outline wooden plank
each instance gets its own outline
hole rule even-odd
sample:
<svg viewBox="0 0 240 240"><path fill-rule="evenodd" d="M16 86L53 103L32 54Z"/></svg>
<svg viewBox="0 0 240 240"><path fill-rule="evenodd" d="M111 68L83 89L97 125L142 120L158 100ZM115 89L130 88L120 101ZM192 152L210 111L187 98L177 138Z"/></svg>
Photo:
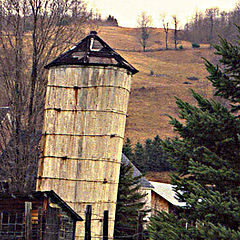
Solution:
<svg viewBox="0 0 240 240"><path fill-rule="evenodd" d="M48 134L45 136L42 162L39 173L38 190L53 190L73 207L80 215L84 213L85 208L88 203L92 205L92 213L93 217L92 222L92 237L102 239L102 229L103 209L109 210L109 237L112 238L114 222L121 156L124 134L131 78L125 69L119 69L115 67L84 66L64 66L50 69L46 97L44 124L43 132ZM76 239L84 239L84 222L77 224L76 235Z"/></svg>
<svg viewBox="0 0 240 240"><path fill-rule="evenodd" d="M1 212L0 217L0 230L2 230L3 218L3 212Z"/></svg>
<svg viewBox="0 0 240 240"><path fill-rule="evenodd" d="M142 212L139 212L138 217L137 232L137 239L139 240L143 240L143 216L144 216Z"/></svg>
<svg viewBox="0 0 240 240"><path fill-rule="evenodd" d="M43 231L44 223L44 211L42 207L39 207L38 212L38 223L39 229L38 238L39 240L43 240L43 235L44 229Z"/></svg>
<svg viewBox="0 0 240 240"><path fill-rule="evenodd" d="M109 226L108 223L109 215L109 211L107 210L104 211L103 226L103 240L108 240L108 230Z"/></svg>
<svg viewBox="0 0 240 240"><path fill-rule="evenodd" d="M25 239L28 240L32 240L32 202L25 202Z"/></svg>
<svg viewBox="0 0 240 240"><path fill-rule="evenodd" d="M91 240L91 219L92 211L92 207L91 205L87 205L86 207L85 218L85 240Z"/></svg>

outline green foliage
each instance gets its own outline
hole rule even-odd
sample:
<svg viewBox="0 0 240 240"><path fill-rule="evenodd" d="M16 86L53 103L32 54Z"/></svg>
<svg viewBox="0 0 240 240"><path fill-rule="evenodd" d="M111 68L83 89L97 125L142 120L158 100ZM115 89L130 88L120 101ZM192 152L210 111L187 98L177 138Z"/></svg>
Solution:
<svg viewBox="0 0 240 240"><path fill-rule="evenodd" d="M131 142L129 138L127 138L125 144L124 142L122 152L128 159L132 160L133 158L134 153L133 155L132 145Z"/></svg>
<svg viewBox="0 0 240 240"><path fill-rule="evenodd" d="M135 239L134 236L136 236L137 228L138 215L139 211L146 213L143 209L144 205L145 205L144 198L147 194L142 194L139 190L141 186L140 181L142 176L133 176L133 167L129 164L123 164L121 166L119 183L118 192L117 203L116 214L114 234L114 239L126 239L130 240Z"/></svg>
<svg viewBox="0 0 240 240"><path fill-rule="evenodd" d="M145 157L145 150L143 146L140 142L137 142L137 143L134 149L134 155L132 161L135 166L141 171L144 173L146 172L147 166L147 159Z"/></svg>
<svg viewBox="0 0 240 240"><path fill-rule="evenodd" d="M200 48L200 45L197 43L192 43L192 48Z"/></svg>
<svg viewBox="0 0 240 240"><path fill-rule="evenodd" d="M183 48L182 44L181 46L180 44L179 49L182 50Z"/></svg>
<svg viewBox="0 0 240 240"><path fill-rule="evenodd" d="M179 201L187 203L185 207L178 208L175 214L159 213L153 217L149 226L150 239L191 239L195 240L212 239L212 240L219 239L240 239L240 150L240 121L237 113L233 115L232 112L239 109L239 105L240 95L237 95L239 86L237 76L239 69L239 57L236 53L239 46L234 46L222 40L220 46L215 46L218 55L222 57L220 61L221 68L215 66L209 62L206 62L207 69L210 75L208 78L216 88L217 94L229 100L233 104L231 109L229 110L217 102L205 99L193 91L192 94L199 106L193 106L177 98L177 104L181 121L171 117L171 123L174 127L174 130L179 134L179 138L168 140L163 143L165 149L169 154L169 158L176 170L176 173L172 179Z"/></svg>
<svg viewBox="0 0 240 240"><path fill-rule="evenodd" d="M118 26L118 22L116 18L113 16L109 15L107 19L106 18L106 22L110 24L112 26Z"/></svg>
<svg viewBox="0 0 240 240"><path fill-rule="evenodd" d="M208 78L216 89L215 95L220 96L228 100L232 103L232 111L236 111L240 110L240 77L239 79L240 69L239 61L240 57L240 45L234 45L228 42L224 39L220 38L220 45L215 46L216 51L215 54L220 56L219 65L215 66L208 61L206 61L206 65L207 69L210 74ZM240 31L240 27L238 27L239 32Z"/></svg>
<svg viewBox="0 0 240 240"><path fill-rule="evenodd" d="M150 171L156 172L173 170L173 169L167 160L168 159L167 154L164 150L163 147L163 142L158 135L153 139L154 140L148 139L146 140L144 145L143 145L139 142L138 142L133 149L130 139L127 138L127 139L123 146L123 152L139 170L143 173Z"/></svg>

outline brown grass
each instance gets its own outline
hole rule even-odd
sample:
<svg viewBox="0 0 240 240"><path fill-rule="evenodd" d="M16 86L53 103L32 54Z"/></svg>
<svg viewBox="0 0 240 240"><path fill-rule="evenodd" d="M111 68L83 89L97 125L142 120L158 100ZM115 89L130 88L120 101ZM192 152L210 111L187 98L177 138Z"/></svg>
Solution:
<svg viewBox="0 0 240 240"><path fill-rule="evenodd" d="M114 27L105 26L97 29L99 36L103 38L109 45L115 49L128 61L140 71L133 77L126 128L126 132L125 136L130 138L134 144L138 141L142 142L146 139L155 137L157 134L162 138L175 136L169 123L169 119L165 114L169 114L175 117L177 116L177 109L174 96L193 103L193 100L190 93L191 88L208 97L212 95L212 89L206 78L207 73L204 66L204 63L201 57L211 59L213 55L213 50L210 50L207 45L201 45L201 49L191 49L191 43L184 41L178 43L185 49L176 51L174 50L167 50L148 52L141 52L142 49L137 37L137 29L132 28ZM146 49L164 49L165 46L163 29L153 28L150 40ZM174 49L173 36L173 31L169 31L169 47ZM194 77L200 78L196 81L187 80L187 77ZM155 76L150 76L150 70L154 71ZM4 99L1 99L1 104L5 103ZM90 30L86 28L87 34ZM192 84L183 84L187 82Z"/></svg>
<svg viewBox="0 0 240 240"><path fill-rule="evenodd" d="M211 85L206 79L207 74L202 57L209 59L213 59L213 50L210 50L207 45L201 45L201 49L192 49L189 42L183 41L178 44L183 46L183 50L166 50L151 52L146 52L118 51L123 57L140 71L133 77L128 114L125 136L130 138L134 144L138 140L142 142L148 138L152 138L158 134L162 138L175 136L172 126L168 124L169 120L166 114L177 117L177 109L174 96L178 97L193 104L194 102L189 89L192 89L208 97L212 96L212 89ZM136 35L136 29L131 28L113 27L103 27L99 29L99 35L112 47L116 49L133 50L141 51L141 46L138 41ZM153 29L152 37L149 48L154 49L164 48L164 33L162 29ZM171 40L169 46L173 49L172 31L170 35ZM196 77L200 80L188 80L187 77ZM156 76L149 76L152 69ZM188 81L191 84L183 84Z"/></svg>
<svg viewBox="0 0 240 240"><path fill-rule="evenodd" d="M144 176L150 181L152 181L164 183L171 183L171 172L167 172L167 171L165 172L149 172Z"/></svg>

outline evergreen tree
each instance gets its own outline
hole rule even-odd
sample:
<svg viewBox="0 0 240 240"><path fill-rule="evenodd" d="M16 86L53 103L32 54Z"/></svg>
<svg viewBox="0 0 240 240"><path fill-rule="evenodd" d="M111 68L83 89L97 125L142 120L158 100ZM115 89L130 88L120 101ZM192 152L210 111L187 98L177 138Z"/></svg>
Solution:
<svg viewBox="0 0 240 240"><path fill-rule="evenodd" d="M137 231L137 227L138 215L139 212L147 212L143 210L144 204L145 206L144 198L147 194L142 194L139 190L141 186L140 181L142 176L133 176L133 168L131 164L121 164L120 175L117 201L116 214L114 234L114 239L125 239L130 240L135 239Z"/></svg>
<svg viewBox="0 0 240 240"><path fill-rule="evenodd" d="M148 171L152 171L153 165L154 167L153 160L153 146L152 141L151 139L148 139L145 141L144 152L145 157L144 155L146 162L145 168L146 170L145 169L146 173Z"/></svg>
<svg viewBox="0 0 240 240"><path fill-rule="evenodd" d="M134 155L132 161L135 166L143 173L145 173L147 171L147 167L146 162L147 162L146 158L146 154L145 153L144 148L140 142L137 142L137 143L134 149Z"/></svg>
<svg viewBox="0 0 240 240"><path fill-rule="evenodd" d="M176 214L159 213L153 217L149 226L150 239L184 239L199 240L208 239L212 240L221 239L240 239L240 138L240 122L239 117L236 113L232 115L232 111L236 111L239 109L240 97L239 93L240 81L239 77L240 71L239 58L240 60L240 47L233 45L222 39L220 46L215 46L217 54L221 57L220 62L221 66L215 66L209 62L206 62L207 69L210 74L208 78L216 88L216 94L221 96L232 102L232 109L229 110L220 104L212 100L208 100L193 92L194 97L198 103L198 107L189 104L179 99L177 101L180 118L185 121L179 121L171 117L171 123L179 134L179 138L166 141L164 144L166 149L169 153L170 159L177 172L172 179L177 194L180 201L185 202L187 206L176 209Z"/></svg>
<svg viewBox="0 0 240 240"><path fill-rule="evenodd" d="M160 172L163 171L169 171L173 170L167 159L167 154L164 149L163 146L163 140L157 135L152 142L152 150L151 159L151 163L149 167L150 171Z"/></svg>
<svg viewBox="0 0 240 240"><path fill-rule="evenodd" d="M169 171L173 170L172 166L169 163L167 159L168 158L166 152L164 151L162 138L161 140L158 134L153 140L149 139L146 139L144 147L139 141L133 149L132 146L131 142L129 138L126 139L126 141L123 146L123 152L134 164L142 173L145 173L149 171L158 172L165 171Z"/></svg>
<svg viewBox="0 0 240 240"><path fill-rule="evenodd" d="M129 138L127 138L125 143L123 145L122 153L131 161L132 161L134 153L133 155L133 153L132 144Z"/></svg>

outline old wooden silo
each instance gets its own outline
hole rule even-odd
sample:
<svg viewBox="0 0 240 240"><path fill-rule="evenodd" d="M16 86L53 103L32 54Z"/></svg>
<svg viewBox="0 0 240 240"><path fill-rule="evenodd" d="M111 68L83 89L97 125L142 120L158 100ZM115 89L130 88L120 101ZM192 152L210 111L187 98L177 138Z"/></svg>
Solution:
<svg viewBox="0 0 240 240"><path fill-rule="evenodd" d="M42 156L39 164L37 190L45 191L53 190L78 213L83 216L87 205L92 205L92 239L102 239L102 222L104 209L109 211L109 238L113 238L113 233L119 174L125 126L131 79L132 75L139 72L98 37L96 32L92 32L74 47L46 66L49 70L45 109L44 125L42 141ZM79 223L76 232L76 239L84 239L84 223Z"/></svg>

